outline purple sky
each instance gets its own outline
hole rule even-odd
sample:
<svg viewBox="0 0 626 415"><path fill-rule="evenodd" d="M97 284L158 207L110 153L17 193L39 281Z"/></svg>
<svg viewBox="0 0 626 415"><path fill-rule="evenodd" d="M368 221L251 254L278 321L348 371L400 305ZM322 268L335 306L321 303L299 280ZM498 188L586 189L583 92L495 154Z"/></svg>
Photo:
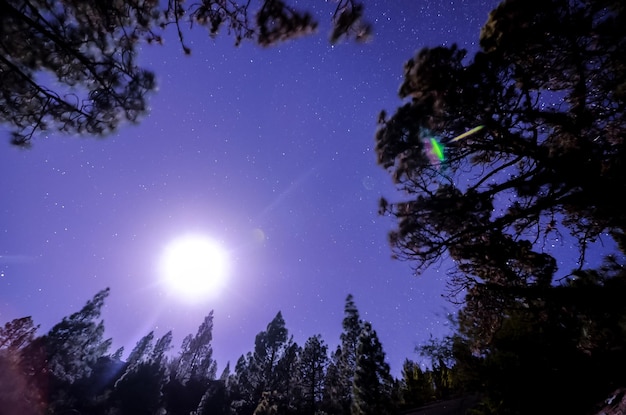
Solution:
<svg viewBox="0 0 626 415"><path fill-rule="evenodd" d="M10 147L7 133L0 159L4 172L0 179L3 200L0 221L0 323L31 314L42 334L64 317L78 310L100 289L111 287L103 317L114 348L125 346L127 355L138 340L153 329L158 337L172 328L176 350L185 335L195 332L209 310L215 310L213 347L219 370L253 348L255 335L281 310L288 329L300 345L318 332L333 350L339 341L345 298L351 292L363 319L371 321L381 340L394 375L398 375L404 358L420 359L413 348L433 334L436 338L448 332L446 314L455 308L443 299L446 265L417 278L411 276L411 264L392 260L386 234L394 224L377 214L378 198L396 196L389 175L377 165L373 146L378 112L383 109L391 113L402 103L397 96L404 62L422 47L453 43L475 49L481 27L497 0L429 1L407 0L366 2L366 13L374 28L374 38L366 45L346 41L332 47L326 39L333 4L319 5L320 33L264 50L248 42L236 49L226 33L212 41L202 29L186 34L193 55L184 56L173 32L168 34L165 46L143 48L140 63L156 71L159 89L150 99L151 111L138 126L125 126L115 135L102 139L56 136L36 140L28 152ZM232 257L231 275L219 297L200 303L188 303L171 295L158 282L158 261L168 241L188 232L208 235L220 241Z"/></svg>

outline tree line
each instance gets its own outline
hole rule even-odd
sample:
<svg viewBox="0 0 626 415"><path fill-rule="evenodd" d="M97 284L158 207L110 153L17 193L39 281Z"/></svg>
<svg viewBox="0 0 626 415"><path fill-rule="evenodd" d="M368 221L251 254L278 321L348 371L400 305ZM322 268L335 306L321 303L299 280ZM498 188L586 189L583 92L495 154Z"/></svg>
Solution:
<svg viewBox="0 0 626 415"><path fill-rule="evenodd" d="M123 347L111 352L112 338L104 338L105 326L100 317L109 289L99 292L80 310L64 318L44 335L37 335L38 327L29 316L6 323L0 330L0 407L5 415L76 414L128 415L147 414L203 415L336 414L390 414L452 395L446 367L439 365L427 370L409 359L405 361L401 379L393 379L382 345L370 322L363 321L351 295L346 298L342 330L337 348L331 351L320 334L308 338L303 345L298 345L290 335L280 311L256 337L253 350L240 357L232 369L228 362L219 375L212 348L213 310L206 316L195 333L185 336L177 353L172 353L172 330L157 339L153 331L141 338L126 357Z"/></svg>

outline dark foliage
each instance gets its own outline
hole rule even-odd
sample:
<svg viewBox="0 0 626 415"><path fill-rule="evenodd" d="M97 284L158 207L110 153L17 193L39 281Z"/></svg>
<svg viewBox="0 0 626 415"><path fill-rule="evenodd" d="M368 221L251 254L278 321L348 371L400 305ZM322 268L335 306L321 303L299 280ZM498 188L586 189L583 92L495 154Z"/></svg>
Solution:
<svg viewBox="0 0 626 415"><path fill-rule="evenodd" d="M626 231L626 204L621 196L626 190L626 53L626 9L620 1L505 0L492 12L480 35L481 50L470 60L457 46L425 48L405 64L405 78L399 94L407 102L390 117L382 112L376 137L378 162L391 173L406 199L398 202L381 201L381 213L397 218L397 228L389 234L395 257L413 262L417 274L449 257L456 265L450 272L449 297L462 306L452 349L456 366L450 375L461 387L487 392L479 413L586 413L610 391L624 384L626 310L619 301L626 293L623 281L624 235ZM609 235L618 249L606 247L607 265L597 270L584 269L590 245ZM433 163L427 153L431 136L439 136L444 146L445 163ZM579 260L557 267L564 250L563 241L572 241ZM450 138L481 124L483 130L453 143Z"/></svg>
<svg viewBox="0 0 626 415"><path fill-rule="evenodd" d="M350 390L343 395L346 379L345 353L341 353L342 345L331 359L326 344L320 335L311 336L301 348L289 336L281 312L256 337L254 350L239 359L233 375L227 364L219 380L214 379L215 364L211 356L212 326L213 312L209 313L198 329L196 336L186 336L177 355L169 356L164 353L170 349L172 333L168 332L155 342L152 332L141 338L125 360L121 360L123 349L106 355L109 341L102 341L102 325L96 322L109 289L100 292L79 311L64 319L44 336L35 337L36 327L29 317L8 322L0 332L0 413L11 415L40 415L56 413L105 415L150 414L165 412L173 415L334 414L371 414L395 413L397 409L409 408L412 403L427 403L442 396L433 382L426 393L405 382L397 382L391 377L382 346L370 323L361 321L352 296L347 296L342 347L352 348L352 331L358 329L355 355L348 360L352 362ZM75 344L83 347L83 355L75 356ZM430 370L419 372L427 379L434 379Z"/></svg>
<svg viewBox="0 0 626 415"><path fill-rule="evenodd" d="M138 122L148 109L147 95L156 88L155 74L137 65L138 46L143 42L160 44L169 25L175 28L183 51L188 55L191 51L184 41L184 29L193 26L204 26L212 37L224 29L235 37L235 45L248 38L265 47L313 32L317 24L309 13L299 11L280 0L263 0L258 11L250 10L251 2L227 0L203 0L187 4L182 0L155 1L117 0L102 2L87 2L78 0L0 0L0 121L10 126L13 144L27 146L39 132L49 131L100 136L108 134L124 122ZM351 0L340 0L334 14L331 41L335 42L344 37L365 40L370 28L362 22L363 5Z"/></svg>
<svg viewBox="0 0 626 415"><path fill-rule="evenodd" d="M385 360L385 354L376 332L372 328L371 323L366 322L359 337L356 365L354 374L351 410L351 415L386 415L391 414L392 378L389 372L389 366Z"/></svg>

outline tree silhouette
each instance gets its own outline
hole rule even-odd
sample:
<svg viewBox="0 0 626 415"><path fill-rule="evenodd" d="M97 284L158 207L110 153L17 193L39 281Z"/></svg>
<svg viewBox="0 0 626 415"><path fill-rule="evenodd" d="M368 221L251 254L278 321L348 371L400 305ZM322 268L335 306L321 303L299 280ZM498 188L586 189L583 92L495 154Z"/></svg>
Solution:
<svg viewBox="0 0 626 415"><path fill-rule="evenodd" d="M293 346L298 347L289 338L287 329L280 310L268 325L265 330L258 333L255 338L254 351L240 357L235 368L235 372L230 382L232 388L233 406L234 412L240 415L252 415L260 404L260 411L278 405L285 398L282 394L289 385L290 379L285 379L292 362L291 356Z"/></svg>
<svg viewBox="0 0 626 415"><path fill-rule="evenodd" d="M338 360L336 363L339 377L337 378L338 382L334 387L336 396L342 408L344 414L349 414L353 398L353 386L354 376L357 365L359 340L365 323L360 319L360 315L352 294L349 294L346 298L344 308L344 317L342 323L342 332L340 335L340 347L338 356Z"/></svg>
<svg viewBox="0 0 626 415"><path fill-rule="evenodd" d="M589 245L608 233L622 244L626 230L626 207L620 195L626 191L625 135L626 85L626 55L623 47L626 41L626 16L622 2L615 1L503 1L491 14L480 36L481 50L468 62L466 52L454 46L426 48L406 63L400 96L408 100L391 118L382 112L376 137L378 162L389 171L408 199L392 203L381 199L381 212L397 218L397 228L389 234L395 257L413 261L417 274L449 255L457 264L451 272L451 293L467 293L466 302L477 314L488 309L493 322L483 317L484 335L489 336L489 327L497 327L498 312L508 295L524 296L523 288L533 288L532 297L566 276L571 269L583 267ZM428 136L452 137L478 125L486 126L480 132L445 146L445 165L432 163L427 156ZM554 255L563 238L573 237L580 258L558 277Z"/></svg>
<svg viewBox="0 0 626 415"><path fill-rule="evenodd" d="M32 388L33 384L28 379L28 374L24 369L24 363L21 356L22 352L33 340L38 327L34 325L31 317L24 317L7 322L4 327L0 327L0 406L7 415L33 415L43 413L45 399L38 388Z"/></svg>
<svg viewBox="0 0 626 415"><path fill-rule="evenodd" d="M154 361L143 361L136 366L116 383L110 398L112 406L116 408L121 415L148 414L156 413L159 409L163 407L163 390L166 380L166 367Z"/></svg>
<svg viewBox="0 0 626 415"><path fill-rule="evenodd" d="M321 403L324 391L324 386L325 370L328 363L328 348L320 334L308 338L303 347L298 364L298 376L304 402L303 414L315 415Z"/></svg>
<svg viewBox="0 0 626 415"><path fill-rule="evenodd" d="M204 0L186 5L183 0L153 1L131 1L86 2L78 0L0 0L0 122L10 125L13 144L27 146L38 132L50 130L71 134L104 135L114 130L124 121L137 122L147 110L147 94L156 87L154 73L137 65L137 48L142 42L160 43L167 26L175 26L184 53L191 53L182 35L185 25L204 26L213 37L223 28L234 35L236 45L245 39L251 39L264 47L314 31L317 25L310 13L299 11L280 0L263 0L258 11L250 10L251 2L231 0ZM334 13L331 41L335 42L344 37L354 37L360 41L369 34L369 26L362 21L363 6L355 0L339 0Z"/></svg>
<svg viewBox="0 0 626 415"><path fill-rule="evenodd" d="M376 332L372 327L371 323L365 322L362 332L359 337L357 358L353 384L353 397L351 407L351 415L383 415L392 413L392 404L391 400L393 380L390 374L390 369L385 359L385 354Z"/></svg>
<svg viewBox="0 0 626 415"><path fill-rule="evenodd" d="M340 371L341 347L339 344L330 357L329 362L324 379L324 385L322 403L322 409L324 413L333 414L342 414L344 409L342 402L343 393L342 380Z"/></svg>
<svg viewBox="0 0 626 415"><path fill-rule="evenodd" d="M450 297L464 305L459 314L459 334L453 339L459 377L478 389L489 390L481 413L544 413L588 410L603 394L626 381L612 369L624 367L624 310L615 299L626 294L623 282L623 256L626 245L626 204L621 196L626 190L626 53L626 7L619 1L505 0L492 12L480 35L480 51L470 60L457 46L426 48L406 63L400 96L407 101L391 116L381 113L376 135L378 162L391 173L405 200L395 201L381 200L381 212L397 219L397 227L389 235L395 257L413 262L417 274L449 257L455 263L450 272ZM608 265L598 270L585 269L590 245L607 236L618 246L604 245ZM443 155L436 163L429 155L432 137L439 143ZM558 265L571 244L578 259ZM451 138L480 125L482 130L456 141ZM559 406L559 395L573 397Z"/></svg>
<svg viewBox="0 0 626 415"><path fill-rule="evenodd" d="M213 310L204 319L199 327L195 336L189 335L184 338L181 347L180 355L175 362L175 369L173 376L184 384L191 380L199 380L203 382L210 380L214 380L216 376L217 364L213 358L213 352L212 343L213 337L212 333L213 329Z"/></svg>
<svg viewBox="0 0 626 415"><path fill-rule="evenodd" d="M104 324L99 317L110 289L104 289L97 293L81 310L66 317L43 336L35 337L37 327L30 317L16 319L0 327L0 413L11 415L40 415L45 413L136 414L170 413L174 415L265 414L345 414L346 388L346 379L351 379L347 396L350 404L355 403L353 396L359 396L354 409L358 413L381 413L401 407L401 384L391 378L382 347L374 330L361 320L351 295L346 298L343 334L336 350L329 359L327 345L319 334L309 337L302 348L290 337L280 311L256 337L253 351L241 356L232 375L228 362L219 379L215 379L215 362L212 357L213 311L206 316L196 335L184 338L178 355L168 356L173 336L171 330L156 340L153 330L138 340L126 359L122 359L124 347L108 354L111 339L103 340ZM617 294L597 300L611 305L602 324L584 326L590 332L604 333L603 328L622 324L618 316L626 308L620 300L620 292L614 284L608 292ZM589 350L599 348L609 352L621 344L619 339L593 335L602 345L585 344ZM352 363L351 376L344 373L346 360ZM618 367L613 370L615 380L622 371ZM356 349L350 354L341 352L347 350Z"/></svg>
<svg viewBox="0 0 626 415"><path fill-rule="evenodd" d="M81 310L63 318L61 322L54 325L43 338L47 355L47 370L57 379L64 382L71 382L90 375L92 368L100 357L104 356L110 346L112 339L104 339L104 322L100 318L101 313L104 302L111 290L107 288L100 291L90 300L85 305Z"/></svg>

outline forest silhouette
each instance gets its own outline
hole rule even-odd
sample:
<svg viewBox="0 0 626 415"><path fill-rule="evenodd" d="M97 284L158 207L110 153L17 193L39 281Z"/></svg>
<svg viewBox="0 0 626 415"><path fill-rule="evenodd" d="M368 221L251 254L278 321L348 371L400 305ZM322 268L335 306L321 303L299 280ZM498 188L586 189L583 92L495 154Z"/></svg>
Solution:
<svg viewBox="0 0 626 415"><path fill-rule="evenodd" d="M457 394L450 385L449 368L437 360L432 369L425 369L411 360L405 360L401 379L394 379L385 360L385 352L371 323L362 320L352 295L346 297L342 330L336 351L329 351L326 341L318 334L310 336L303 345L298 345L290 335L280 311L255 338L253 349L239 358L232 370L228 361L218 377L212 348L213 311L209 312L195 334L185 336L179 349L173 353L172 330L157 339L152 331L140 339L126 356L123 348L113 351L109 350L113 339L104 337L105 325L100 316L110 289L99 292L80 310L64 318L43 335L37 336L37 327L29 316L13 320L0 329L0 407L4 415L19 415L87 413L92 414L278 414L364 413L389 414Z"/></svg>

